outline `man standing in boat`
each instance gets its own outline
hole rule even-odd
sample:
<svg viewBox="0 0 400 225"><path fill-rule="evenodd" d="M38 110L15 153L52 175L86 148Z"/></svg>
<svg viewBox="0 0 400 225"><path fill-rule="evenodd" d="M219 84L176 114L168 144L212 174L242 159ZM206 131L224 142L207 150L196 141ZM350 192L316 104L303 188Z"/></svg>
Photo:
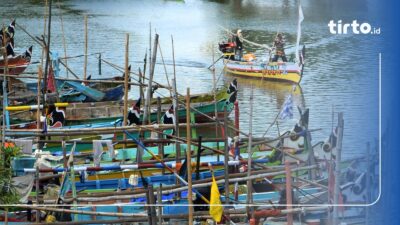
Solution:
<svg viewBox="0 0 400 225"><path fill-rule="evenodd" d="M241 29L239 29L238 28L237 33L235 36L235 42L236 46L235 53L235 59L239 61L241 61L243 53L243 38Z"/></svg>
<svg viewBox="0 0 400 225"><path fill-rule="evenodd" d="M285 42L282 34L280 33L278 33L276 38L274 42L275 52L275 54L272 60L272 62L277 62L279 57L281 58L283 62L287 62L287 60L284 49Z"/></svg>

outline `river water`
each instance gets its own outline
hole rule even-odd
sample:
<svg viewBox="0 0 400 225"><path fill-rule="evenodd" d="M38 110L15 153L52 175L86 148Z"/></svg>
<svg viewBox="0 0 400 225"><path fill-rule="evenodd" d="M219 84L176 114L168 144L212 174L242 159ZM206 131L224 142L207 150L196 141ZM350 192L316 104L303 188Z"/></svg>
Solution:
<svg viewBox="0 0 400 225"><path fill-rule="evenodd" d="M84 54L84 15L88 15L89 62L88 73L95 77L105 77L122 74L103 63L101 76L98 71L98 61L95 53L102 53L102 58L121 66L124 65L125 34L130 33L130 62L134 71L143 66L143 59L149 47L150 23L152 35L156 32L160 35L160 44L168 75L170 79L173 73L171 35L174 39L178 91L183 94L189 86L192 93L209 92L212 88L212 72L206 68L212 63L213 53L218 58L217 43L225 39L227 33L220 26L233 30L242 29L244 37L254 42L271 45L277 32L281 32L286 36L287 54L293 52L296 39L298 11L298 1L286 0L263 1L259 0L169 1L150 0L146 1L114 0L59 1L54 0L51 37L51 49L58 52L60 56L64 55L62 26L60 21L62 16L68 56L76 56ZM325 139L329 134L335 121L332 120L332 112L344 112L345 125L344 138L344 157L353 157L365 153L365 146L367 141L373 142L378 136L378 61L379 45L382 41L379 35L333 35L329 33L328 24L331 19L351 22L353 19L374 21L379 5L363 0L347 1L334 1L302 0L302 6L305 18L302 24L302 32L301 43L306 45L306 64L302 81L293 93L295 106L310 108L310 129L323 128L320 132L313 133L313 142ZM256 136L262 135L279 112L287 96L291 93L293 88L291 84L242 78L238 78L239 88L238 97L241 112L240 125L245 132L248 128L251 89L254 90L254 103L253 129ZM1 0L1 21L5 26L13 18L35 36L43 35L45 10L44 1L23 0L16 2ZM33 61L40 61L41 51L36 43L17 28L16 33L16 49L20 51L34 44ZM222 61L217 64L216 73L219 86L229 84L233 77L222 73ZM83 57L68 59L68 64L79 76L83 74ZM300 117L295 107L294 118L284 121L279 121L280 131L290 129ZM158 83L167 84L166 76L162 64L157 64L155 78ZM266 57L265 50L245 44L245 51L254 53L258 58ZM130 93L130 98L137 98L139 91L135 86ZM273 136L279 131L275 125L269 130L268 135ZM27 69L31 72L37 71L37 64L33 64ZM168 95L168 92L161 90L158 95ZM159 53L157 62L162 63ZM67 75L63 69L61 75Z"/></svg>

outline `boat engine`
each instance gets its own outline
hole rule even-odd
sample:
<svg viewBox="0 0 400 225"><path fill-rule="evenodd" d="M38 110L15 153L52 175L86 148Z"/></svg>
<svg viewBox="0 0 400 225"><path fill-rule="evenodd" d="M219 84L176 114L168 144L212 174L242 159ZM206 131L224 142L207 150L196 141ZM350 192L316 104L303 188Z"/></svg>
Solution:
<svg viewBox="0 0 400 225"><path fill-rule="evenodd" d="M221 42L223 43L219 43L219 52L220 50L223 54L225 59L229 59L234 60L235 54L235 50L236 46L234 42Z"/></svg>

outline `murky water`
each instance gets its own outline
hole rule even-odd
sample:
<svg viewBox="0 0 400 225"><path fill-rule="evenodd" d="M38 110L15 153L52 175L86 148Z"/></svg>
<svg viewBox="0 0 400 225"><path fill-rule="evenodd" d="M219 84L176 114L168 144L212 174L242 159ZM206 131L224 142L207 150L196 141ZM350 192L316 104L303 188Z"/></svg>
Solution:
<svg viewBox="0 0 400 225"><path fill-rule="evenodd" d="M51 49L64 56L61 22L62 15L68 56L84 55L84 14L89 16L89 54L94 54L89 57L88 74L98 77L98 61L94 53L102 53L102 57L120 66L124 65L125 34L130 33L130 62L135 70L143 65L144 54L148 52L150 23L152 35L156 32L160 35L160 44L168 76L171 80L173 70L172 66L171 34L174 38L176 62L176 74L178 82L178 91L184 93L189 86L193 94L212 90L212 72L206 68L211 64L214 50L215 58L219 56L216 44L225 38L226 33L220 26L234 30L238 28L242 29L245 38L255 42L271 45L277 32L283 32L287 40L288 52L293 51L296 38L298 1L281 0L261 1L216 0L212 1L160 1L156 0L146 1L114 0L61 1L53 0L53 7ZM353 1L336 1L332 3L314 0L303 0L302 4L305 18L302 25L302 42L307 46L306 63L303 80L294 93L294 101L296 105L310 108L310 128L323 128L321 132L313 134L313 141L325 139L332 128L332 112L344 111L345 121L344 157L350 157L361 154L365 151L366 142L378 137L378 69L379 37L371 35L330 35L327 25L330 19L349 21L355 18L362 20L368 12L368 18L374 18L374 9L376 5L361 0ZM292 85L251 79L238 78L241 116L241 129L248 130L250 90L254 88L254 131L258 136L263 134L279 112L285 99L292 91ZM20 1L16 4L10 1L1 0L1 22L6 25L13 18L35 36L40 36L43 32L45 10L43 1ZM41 49L27 35L17 29L16 38L16 49L21 50L34 44L34 61L40 61ZM83 57L68 60L68 63L78 75L83 75ZM218 63L217 70L218 86L227 85L234 77L221 74L222 63ZM163 84L167 84L163 65L157 64L155 80ZM299 116L295 109L294 119L279 122L280 131L291 128ZM102 63L102 77L119 75L121 73ZM266 57L264 50L245 45L246 51L255 53L259 57ZM136 98L139 94L138 88L133 88L129 97ZM275 125L267 135L276 135L278 131ZM29 67L30 72L36 71L38 63ZM159 95L168 95L167 91L160 91ZM157 62L162 63L159 53Z"/></svg>

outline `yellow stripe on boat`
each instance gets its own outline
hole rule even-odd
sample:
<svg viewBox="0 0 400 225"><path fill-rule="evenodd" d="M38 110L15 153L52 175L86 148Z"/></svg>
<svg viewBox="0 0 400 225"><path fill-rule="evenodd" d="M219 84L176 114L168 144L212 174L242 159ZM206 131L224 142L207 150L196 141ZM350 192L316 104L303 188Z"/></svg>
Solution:
<svg viewBox="0 0 400 225"><path fill-rule="evenodd" d="M31 110L35 110L39 107L36 105L28 105L24 106L8 106L7 105L6 110L11 111L18 111ZM55 103L53 104L57 107L66 107L70 104L68 103ZM43 107L43 105L40 105L41 110Z"/></svg>

